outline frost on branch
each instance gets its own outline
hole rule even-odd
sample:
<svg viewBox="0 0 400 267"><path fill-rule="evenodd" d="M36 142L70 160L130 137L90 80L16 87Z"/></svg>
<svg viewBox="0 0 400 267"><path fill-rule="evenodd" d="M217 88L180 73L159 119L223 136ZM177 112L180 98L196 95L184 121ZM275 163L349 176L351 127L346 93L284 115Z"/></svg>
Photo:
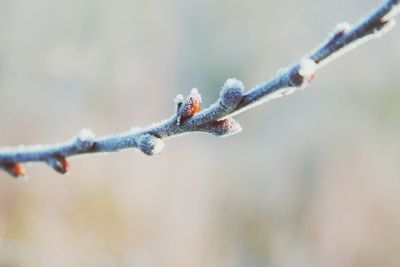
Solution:
<svg viewBox="0 0 400 267"><path fill-rule="evenodd" d="M154 136L155 135L147 134L142 134L138 139L138 147L141 151L147 155L155 155L160 154L162 150L164 147L164 143L161 139Z"/></svg>
<svg viewBox="0 0 400 267"><path fill-rule="evenodd" d="M220 102L223 107L227 110L232 110L238 105L242 98L244 93L244 86L242 82L241 81L234 78L231 78L226 81L220 92Z"/></svg>
<svg viewBox="0 0 400 267"><path fill-rule="evenodd" d="M240 124L231 118L234 116L268 100L290 94L309 83L314 77L316 70L361 44L378 37L389 30L395 25L394 16L400 12L400 0L386 0L367 17L352 27L347 23L340 23L322 44L308 54L297 64L290 66L277 74L273 79L263 83L246 93L244 93L243 83L235 79L228 79L221 91L219 100L203 111L201 111L201 97L197 89L193 89L187 98L179 94L175 100L176 112L170 118L145 128L136 129L128 132L95 139L93 134L90 130L84 129L70 142L53 145L0 149L0 167L15 177L25 176L25 170L21 164L27 162L45 162L58 172L66 173L70 167L66 158L82 154L109 152L113 152L128 148L138 148L148 155L160 154L164 144L161 139L190 132L206 132L221 137L233 135L242 130Z"/></svg>
<svg viewBox="0 0 400 267"><path fill-rule="evenodd" d="M201 111L201 105L202 101L200 93L199 93L197 88L193 88L191 91L190 95L183 101L181 95L178 95L175 101L177 105L177 125L179 125L185 120L193 116L199 112Z"/></svg>

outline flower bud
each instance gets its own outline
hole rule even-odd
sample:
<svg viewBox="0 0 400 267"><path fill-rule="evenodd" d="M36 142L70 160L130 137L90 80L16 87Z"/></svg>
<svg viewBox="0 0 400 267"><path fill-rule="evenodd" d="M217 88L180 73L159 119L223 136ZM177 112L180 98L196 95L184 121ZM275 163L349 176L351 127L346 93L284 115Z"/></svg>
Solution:
<svg viewBox="0 0 400 267"><path fill-rule="evenodd" d="M193 116L199 112L201 111L201 96L198 91L197 88L193 88L191 91L190 95L182 102L180 97L178 99L177 108L178 106L177 115L177 125L179 125L185 120Z"/></svg>
<svg viewBox="0 0 400 267"><path fill-rule="evenodd" d="M231 118L227 118L229 119L224 119L220 121L216 121L203 126L202 131L210 133L217 136L224 137L230 136L241 132L242 128L240 124L235 120Z"/></svg>
<svg viewBox="0 0 400 267"><path fill-rule="evenodd" d="M228 79L225 83L220 92L220 102L223 107L228 110L232 110L233 109L238 105L242 98L243 97L244 89L243 83L239 80L232 78L233 79Z"/></svg>
<svg viewBox="0 0 400 267"><path fill-rule="evenodd" d="M68 172L70 168L70 166L69 162L64 156L58 155L50 158L47 162L54 170L62 174L64 174Z"/></svg>
<svg viewBox="0 0 400 267"><path fill-rule="evenodd" d="M93 145L95 140L95 136L93 132L89 129L82 129L78 134L76 138L75 143L77 148L82 151L86 151L90 149Z"/></svg>
<svg viewBox="0 0 400 267"><path fill-rule="evenodd" d="M12 164L8 164L3 167L9 174L16 178L25 177L26 175L26 171L22 164L18 163L14 163Z"/></svg>
<svg viewBox="0 0 400 267"><path fill-rule="evenodd" d="M308 84L314 79L316 70L317 70L317 66L318 66L316 62L309 58L305 58L300 61L300 62L297 67L291 72L290 77L290 81L292 86L295 87L299 87L304 86Z"/></svg>
<svg viewBox="0 0 400 267"><path fill-rule="evenodd" d="M142 134L138 139L138 147L141 151L147 155L155 155L160 154L162 150L164 147L164 143L161 139L154 136L155 135L147 134Z"/></svg>

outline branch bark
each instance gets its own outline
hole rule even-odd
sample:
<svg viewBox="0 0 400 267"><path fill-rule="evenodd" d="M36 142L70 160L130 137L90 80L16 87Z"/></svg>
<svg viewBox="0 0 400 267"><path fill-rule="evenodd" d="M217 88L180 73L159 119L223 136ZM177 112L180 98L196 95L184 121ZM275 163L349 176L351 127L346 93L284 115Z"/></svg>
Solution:
<svg viewBox="0 0 400 267"><path fill-rule="evenodd" d="M68 157L85 154L120 151L125 149L136 148L148 155L160 154L164 146L163 140L190 132L204 132L223 137L241 132L241 126L232 117L253 107L272 99L291 94L297 90L306 86L311 82L317 70L333 60L361 44L372 39L377 38L391 29L395 24L394 16L400 12L399 4L400 0L387 0L375 9L371 14L354 26L347 23L339 23L325 41L314 50L306 55L298 62L278 72L274 78L245 93L242 82L235 79L228 79L222 88L219 99L208 108L201 110L201 96L195 88L185 100L182 95L178 95L175 100L176 106L176 112L169 118L161 122L142 129L129 131L124 133L96 138L90 129L82 129L75 138L63 144L49 145L22 146L15 148L0 148L0 167L15 177L24 177L26 173L21 163L32 162L44 162L60 173L66 173L69 169Z"/></svg>

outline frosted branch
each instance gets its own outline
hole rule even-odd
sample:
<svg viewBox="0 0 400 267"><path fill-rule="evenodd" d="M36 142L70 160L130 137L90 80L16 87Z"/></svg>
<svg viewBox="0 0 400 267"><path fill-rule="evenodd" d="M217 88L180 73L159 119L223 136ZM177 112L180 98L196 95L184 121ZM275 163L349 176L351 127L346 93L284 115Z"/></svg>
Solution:
<svg viewBox="0 0 400 267"><path fill-rule="evenodd" d="M96 138L91 130L83 129L70 141L62 144L50 145L22 146L15 148L0 148L0 167L15 177L25 176L26 172L22 164L28 162L45 162L56 171L60 173L66 173L70 167L67 158L78 155L120 151L120 150L137 148L147 155L155 155L160 153L164 146L163 140L186 133L195 132L204 132L219 136L227 136L241 132L242 127L232 117L268 100L290 94L308 85L312 80L317 70L339 56L372 39L380 37L395 25L394 16L399 13L399 0L387 0L364 19L354 26L347 23L339 23L333 31L320 46L306 55L295 64L278 72L274 78L245 93L243 83L236 79L228 79L221 90L219 98L215 103L203 110L201 106L201 96L197 89L193 89L186 99L180 94L175 99L176 111L171 117L161 122L142 129L129 131L121 134Z"/></svg>

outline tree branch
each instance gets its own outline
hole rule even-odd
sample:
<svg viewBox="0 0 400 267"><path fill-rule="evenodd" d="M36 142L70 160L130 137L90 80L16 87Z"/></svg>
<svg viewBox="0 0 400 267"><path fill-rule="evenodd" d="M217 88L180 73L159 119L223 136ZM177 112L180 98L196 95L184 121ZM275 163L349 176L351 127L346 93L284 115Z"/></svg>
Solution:
<svg viewBox="0 0 400 267"><path fill-rule="evenodd" d="M279 72L273 79L262 84L245 94L244 87L241 81L234 79L228 79L222 89L218 100L208 108L201 111L201 96L195 88L185 100L182 95L178 95L175 100L176 106L176 112L169 118L157 124L152 125L144 129L134 130L119 134L96 138L90 129L82 129L71 141L62 144L50 145L22 146L15 148L0 148L0 167L15 177L25 176L25 170L21 164L27 162L44 162L60 173L66 173L69 168L68 157L85 154L119 151L125 149L136 148L148 155L160 154L164 146L163 139L191 132L204 132L223 137L241 132L241 126L231 117L269 100L290 94L299 89L303 88L311 82L317 70L334 59L365 42L378 37L390 30L395 24L393 17L400 11L399 4L400 0L387 0L367 17L353 27L346 23L340 23L322 44L313 51L305 56L297 63Z"/></svg>

